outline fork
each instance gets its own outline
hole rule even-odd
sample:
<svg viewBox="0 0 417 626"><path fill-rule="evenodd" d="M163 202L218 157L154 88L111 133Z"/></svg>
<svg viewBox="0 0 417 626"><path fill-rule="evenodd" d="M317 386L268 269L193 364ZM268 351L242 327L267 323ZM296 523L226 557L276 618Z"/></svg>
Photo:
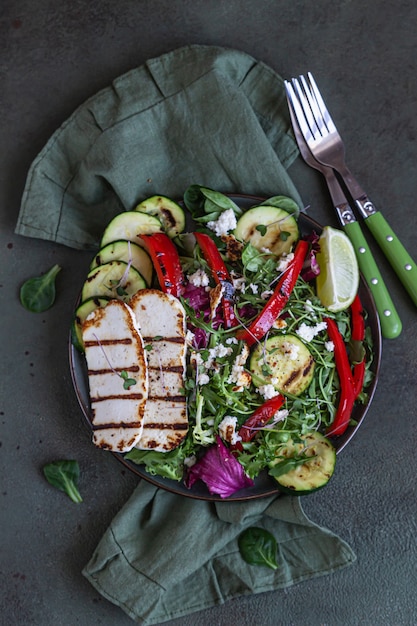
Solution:
<svg viewBox="0 0 417 626"><path fill-rule="evenodd" d="M387 338L395 338L401 333L402 324L383 279L359 224L339 182L336 177L333 169L318 162L311 153L300 130L296 115L297 101L293 109L293 103L296 98L291 84L286 83L286 89L290 115L295 137L302 157L309 166L321 172L325 178L334 207L340 223L353 244L361 272L373 296L380 321L382 335Z"/></svg>
<svg viewBox="0 0 417 626"><path fill-rule="evenodd" d="M416 264L391 228L382 214L374 205L348 168L345 161L345 150L343 141L332 119L311 73L307 73L308 79L301 75L298 79L292 79L292 86L297 97L291 101L297 108L297 117L300 129L309 148L316 160L323 164L332 168L339 173L355 203L357 210L377 242L413 301L417 306L417 271Z"/></svg>

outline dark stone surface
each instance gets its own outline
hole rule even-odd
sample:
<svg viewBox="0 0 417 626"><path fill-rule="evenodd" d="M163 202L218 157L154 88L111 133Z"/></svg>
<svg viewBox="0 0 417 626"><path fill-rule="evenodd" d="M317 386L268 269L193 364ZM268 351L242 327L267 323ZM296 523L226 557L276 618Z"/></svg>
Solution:
<svg viewBox="0 0 417 626"><path fill-rule="evenodd" d="M214 44L240 49L269 64L285 78L310 70L316 75L346 143L350 165L406 246L416 257L415 190L417 154L416 5L412 0L396 2L349 0L319 2L263 0L194 1L148 0L95 1L3 0L0 24L0 99L2 148L0 154L1 333L2 339L0 421L0 515L1 541L0 620L2 624L29 626L110 625L127 626L132 621L120 610L99 596L80 573L108 524L130 494L137 481L112 458L91 447L71 385L67 354L67 340L73 305L91 256L41 241L17 237L13 233L28 167L52 133L83 101L124 72L164 52L189 43ZM385 341L380 381L373 405L356 438L341 455L336 475L327 489L304 500L305 510L313 520L340 534L357 551L358 563L332 576L305 582L286 590L232 601L223 606L170 622L174 625L308 626L408 625L416 624L416 489L415 485L417 324L416 309L376 247L372 245L403 321L404 331L398 339ZM62 265L55 307L43 314L30 315L18 304L18 286L27 278L49 268L55 261ZM42 464L60 457L80 460L84 503L77 507L49 487L41 473ZM290 171L312 215L319 221L336 225L323 183L316 173L297 161Z"/></svg>

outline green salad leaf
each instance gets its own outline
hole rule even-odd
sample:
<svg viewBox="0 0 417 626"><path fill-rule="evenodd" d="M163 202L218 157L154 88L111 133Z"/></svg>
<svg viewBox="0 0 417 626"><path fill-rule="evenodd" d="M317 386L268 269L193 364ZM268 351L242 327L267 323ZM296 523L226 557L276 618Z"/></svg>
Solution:
<svg viewBox="0 0 417 626"><path fill-rule="evenodd" d="M78 489L77 485L79 477L80 471L78 462L74 460L58 460L45 465L43 469L44 476L51 485L64 492L70 497L73 502L78 503L82 502L82 498Z"/></svg>
<svg viewBox="0 0 417 626"><path fill-rule="evenodd" d="M42 312L50 308L54 304L56 293L55 281L57 275L62 268L58 265L54 265L48 272L38 277L31 278L24 282L20 290L20 301L24 308L31 312L37 313Z"/></svg>
<svg viewBox="0 0 417 626"><path fill-rule="evenodd" d="M278 568L277 557L277 543L274 536L268 531L259 527L250 527L241 533L238 539L239 550L242 557L246 562L252 565L265 566L274 570Z"/></svg>

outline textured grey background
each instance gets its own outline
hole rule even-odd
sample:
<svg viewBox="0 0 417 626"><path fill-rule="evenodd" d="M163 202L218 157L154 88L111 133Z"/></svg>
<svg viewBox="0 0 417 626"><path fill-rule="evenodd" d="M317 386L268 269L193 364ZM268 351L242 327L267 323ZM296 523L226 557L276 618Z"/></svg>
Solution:
<svg viewBox="0 0 417 626"><path fill-rule="evenodd" d="M188 43L223 45L240 49L267 63L286 78L311 70L315 74L346 141L350 165L407 247L417 257L415 206L417 169L417 29L417 6L412 0L384 1L227 0L124 0L114 1L3 0L0 21L0 115L1 302L0 497L0 623L10 625L64 626L81 625L127 626L132 623L121 611L100 597L79 573L108 525L137 483L112 457L92 448L72 390L67 357L67 337L73 304L91 256L48 243L14 236L13 232L28 167L52 133L81 103L119 75L153 57ZM310 518L340 534L357 551L357 564L334 575L304 583L285 591L248 597L170 623L174 626L238 625L245 626L302 626L411 625L417 623L416 570L416 360L416 310L377 249L373 247L403 321L404 331L397 340L385 340L379 385L373 406L358 434L339 459L337 474L326 489L303 500ZM57 262L62 265L56 304L49 312L35 316L25 312L18 302L18 286L29 276L43 272ZM39 470L45 462L61 457L78 459L82 468L81 489L85 502L78 507L47 485ZM336 224L322 180L299 161L290 171L312 215L324 223Z"/></svg>

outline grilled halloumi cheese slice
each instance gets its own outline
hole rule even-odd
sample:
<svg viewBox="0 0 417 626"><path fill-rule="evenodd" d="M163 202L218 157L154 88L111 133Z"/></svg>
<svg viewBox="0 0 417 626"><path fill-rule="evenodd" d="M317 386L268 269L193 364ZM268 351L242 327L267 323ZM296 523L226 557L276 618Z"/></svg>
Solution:
<svg viewBox="0 0 417 626"><path fill-rule="evenodd" d="M105 307L96 309L87 317L82 326L82 332L88 371L93 433L93 443L98 447L117 452L127 452L139 441L142 434L145 409L148 393L148 383L147 366L143 342L136 319L130 307L123 302L112 299ZM125 379L132 379L132 385L127 384L131 381Z"/></svg>
<svg viewBox="0 0 417 626"><path fill-rule="evenodd" d="M176 297L153 289L142 289L129 302L140 327L145 347L147 361L149 386L144 418L143 434L134 447L144 450L150 449L163 452L169 451L177 447L184 439L188 430L188 423L186 399L184 392L184 382L186 370L186 315L183 306Z"/></svg>

